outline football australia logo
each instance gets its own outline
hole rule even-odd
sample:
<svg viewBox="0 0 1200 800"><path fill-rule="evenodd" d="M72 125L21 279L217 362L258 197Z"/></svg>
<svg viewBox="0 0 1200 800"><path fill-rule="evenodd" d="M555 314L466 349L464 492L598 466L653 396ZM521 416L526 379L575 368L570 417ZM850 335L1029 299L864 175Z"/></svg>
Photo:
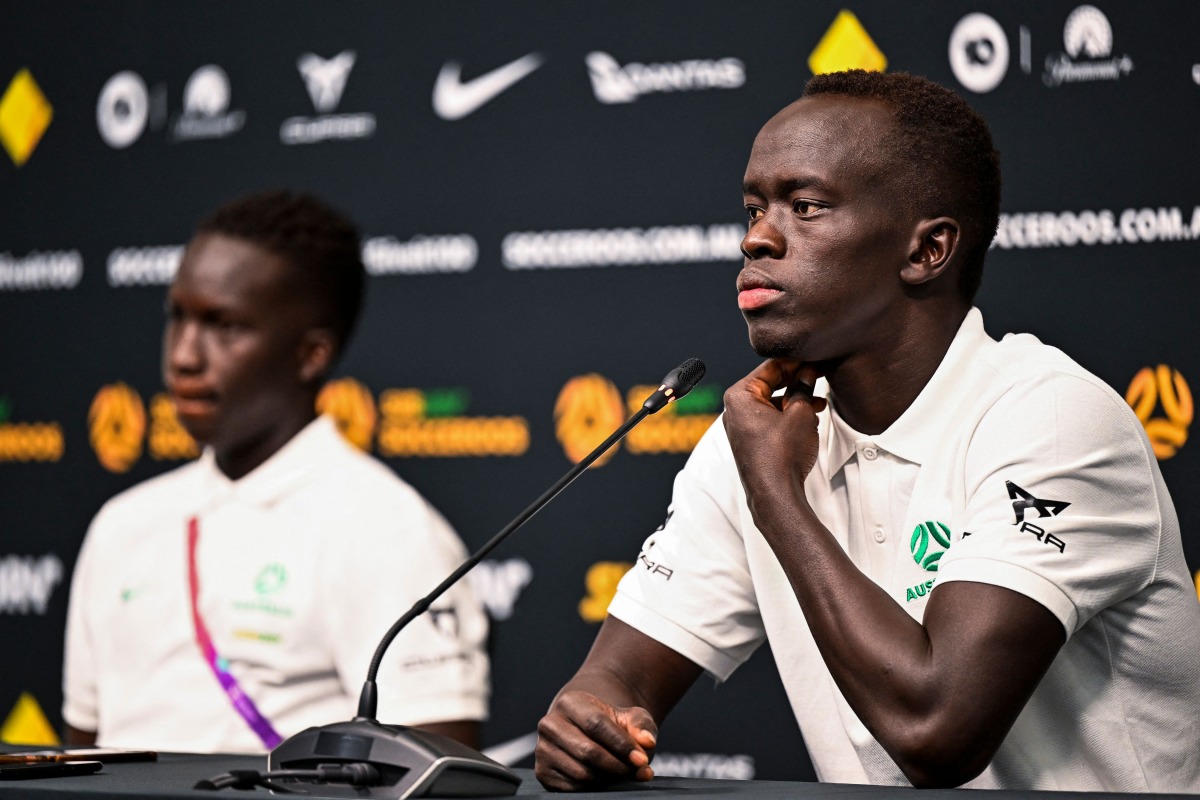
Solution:
<svg viewBox="0 0 1200 800"><path fill-rule="evenodd" d="M932 521L926 521L918 524L914 529L910 541L910 548L914 561L926 571L935 572L938 568L939 561L951 544L951 531L944 523Z"/></svg>
<svg viewBox="0 0 1200 800"><path fill-rule="evenodd" d="M914 562L928 572L937 572L942 557L951 544L951 530L945 523L934 521L924 521L916 525L910 539L910 549ZM906 589L906 602L910 602L926 596L936 581L936 576Z"/></svg>
<svg viewBox="0 0 1200 800"><path fill-rule="evenodd" d="M1162 460L1173 458L1187 440L1189 427L1193 420L1194 410L1193 399L1188 385L1181 373L1167 365L1161 364L1154 368L1144 367L1133 378L1127 390L1125 398L1144 427L1157 459Z"/></svg>
<svg viewBox="0 0 1200 800"><path fill-rule="evenodd" d="M570 379L559 393L554 410L556 436L572 463L578 463L624 422L624 405L619 390L608 380L595 372ZM600 466L612 458L620 447L618 442L594 462L593 466Z"/></svg>
<svg viewBox="0 0 1200 800"><path fill-rule="evenodd" d="M128 471L141 456L147 419L144 405L138 393L123 382L102 387L93 400L88 414L89 438L100 464L111 472L120 473Z"/></svg>
<svg viewBox="0 0 1200 800"><path fill-rule="evenodd" d="M374 400L369 390L362 383L348 377L328 382L317 396L316 407L318 413L328 415L334 420L345 439L363 451L369 451L374 437L377 420L377 412Z"/></svg>

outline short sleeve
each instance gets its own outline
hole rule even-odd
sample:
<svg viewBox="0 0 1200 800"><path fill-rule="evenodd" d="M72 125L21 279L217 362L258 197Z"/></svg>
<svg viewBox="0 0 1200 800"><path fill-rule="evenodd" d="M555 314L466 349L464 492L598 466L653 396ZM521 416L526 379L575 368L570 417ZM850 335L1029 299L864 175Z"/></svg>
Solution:
<svg viewBox="0 0 1200 800"><path fill-rule="evenodd" d="M355 547L337 547L336 568L328 571L325 589L328 634L338 672L348 694L357 698L376 647L392 624L466 559L466 549L445 519L407 486L399 502L382 514L354 514ZM486 650L487 618L468 581L459 582L396 635L383 659L377 679L379 691L378 717L382 722L412 725L455 720L484 720L487 716L489 665Z"/></svg>
<svg viewBox="0 0 1200 800"><path fill-rule="evenodd" d="M64 647L63 684L63 717L67 724L76 729L86 731L98 731L99 724L97 680L87 611L96 599L91 596L91 575L97 530L102 524L104 513L102 510L90 527L77 558L70 589Z"/></svg>
<svg viewBox="0 0 1200 800"><path fill-rule="evenodd" d="M1143 589L1154 579L1163 521L1162 502L1156 467L1141 428L1128 406L1106 387L1081 376L1056 372L1017 383L995 402L974 430L965 465L966 508L962 541L952 546L939 565L938 584L961 579L1003 586L1035 599L1056 615L1069 637L1095 614Z"/></svg>
<svg viewBox="0 0 1200 800"><path fill-rule="evenodd" d="M677 475L666 522L644 542L636 563L621 582L608 612L695 662L722 682L759 647L765 637L739 525L740 484L720 417L699 441L683 470Z"/></svg>

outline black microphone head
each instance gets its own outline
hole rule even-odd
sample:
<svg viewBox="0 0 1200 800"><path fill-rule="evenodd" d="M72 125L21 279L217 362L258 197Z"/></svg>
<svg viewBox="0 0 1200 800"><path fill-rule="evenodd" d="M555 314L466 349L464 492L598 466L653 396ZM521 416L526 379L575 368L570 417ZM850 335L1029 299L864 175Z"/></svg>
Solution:
<svg viewBox="0 0 1200 800"><path fill-rule="evenodd" d="M663 380L663 385L674 390L674 399L678 399L688 393L696 386L706 373L706 366L699 358L689 358L679 366L670 372Z"/></svg>
<svg viewBox="0 0 1200 800"><path fill-rule="evenodd" d="M674 369L665 376L659 389L650 396L643 404L643 408L652 414L691 391L698 383L707 371L703 362L696 358L690 358Z"/></svg>

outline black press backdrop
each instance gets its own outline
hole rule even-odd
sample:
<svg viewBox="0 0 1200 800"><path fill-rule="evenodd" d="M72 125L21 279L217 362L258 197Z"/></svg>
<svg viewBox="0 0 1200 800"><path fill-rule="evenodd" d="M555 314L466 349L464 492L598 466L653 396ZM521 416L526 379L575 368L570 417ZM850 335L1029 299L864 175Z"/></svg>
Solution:
<svg viewBox="0 0 1200 800"><path fill-rule="evenodd" d="M159 352L164 286L196 219L226 198L280 185L313 192L349 213L365 232L370 303L357 336L326 400L355 436L442 509L471 547L480 545L620 419L623 397L692 355L706 360L709 374L691 401L584 476L473 576L493 615L494 697L485 742L491 746L529 735L556 690L585 655L614 582L664 515L673 476L720 405L720 391L755 365L735 303L741 174L755 130L818 70L860 65L921 73L964 94L988 118L1004 160L1003 224L978 301L991 334L1027 330L1064 349L1135 403L1155 442L1181 516L1190 564L1200 567L1199 461L1186 439L1192 413L1187 385L1200 378L1195 301L1200 205L1196 144L1200 121L1200 6L1193 3L1065 2L688 2L206 3L202 1L7 4L0 13L0 301L0 716L11 739L60 723L60 660L70 572L89 518L110 495L180 463L188 449L160 398ZM701 682L666 724L662 771L723 777L804 778L812 774L766 649L724 685Z"/></svg>

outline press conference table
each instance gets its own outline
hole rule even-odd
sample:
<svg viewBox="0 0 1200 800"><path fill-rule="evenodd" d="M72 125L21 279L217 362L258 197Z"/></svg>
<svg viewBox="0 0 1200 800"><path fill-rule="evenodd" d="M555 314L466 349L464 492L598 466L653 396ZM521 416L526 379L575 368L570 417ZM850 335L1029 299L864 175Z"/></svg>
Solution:
<svg viewBox="0 0 1200 800"><path fill-rule="evenodd" d="M114 800L121 798L240 800L274 796L264 789L207 791L191 789L195 782L234 769L266 770L265 757L179 754L161 754L157 762L108 763L98 774L16 781L0 781L0 800ZM652 798L662 800L677 797L725 797L737 800L772 800L776 798L835 798L839 800L883 800L891 795L912 798L913 789L776 781L733 781L659 777L648 783L623 784L603 792L552 796L558 800L573 797L594 800L619 794L621 800ZM986 800L1130 800L1131 796L1111 793L988 791ZM530 770L515 770L523 779L517 796L551 796L538 783ZM941 800L981 796L971 790L924 790L920 795ZM1200 795L1156 795L1136 795L1139 800L1162 798L1197 799Z"/></svg>

